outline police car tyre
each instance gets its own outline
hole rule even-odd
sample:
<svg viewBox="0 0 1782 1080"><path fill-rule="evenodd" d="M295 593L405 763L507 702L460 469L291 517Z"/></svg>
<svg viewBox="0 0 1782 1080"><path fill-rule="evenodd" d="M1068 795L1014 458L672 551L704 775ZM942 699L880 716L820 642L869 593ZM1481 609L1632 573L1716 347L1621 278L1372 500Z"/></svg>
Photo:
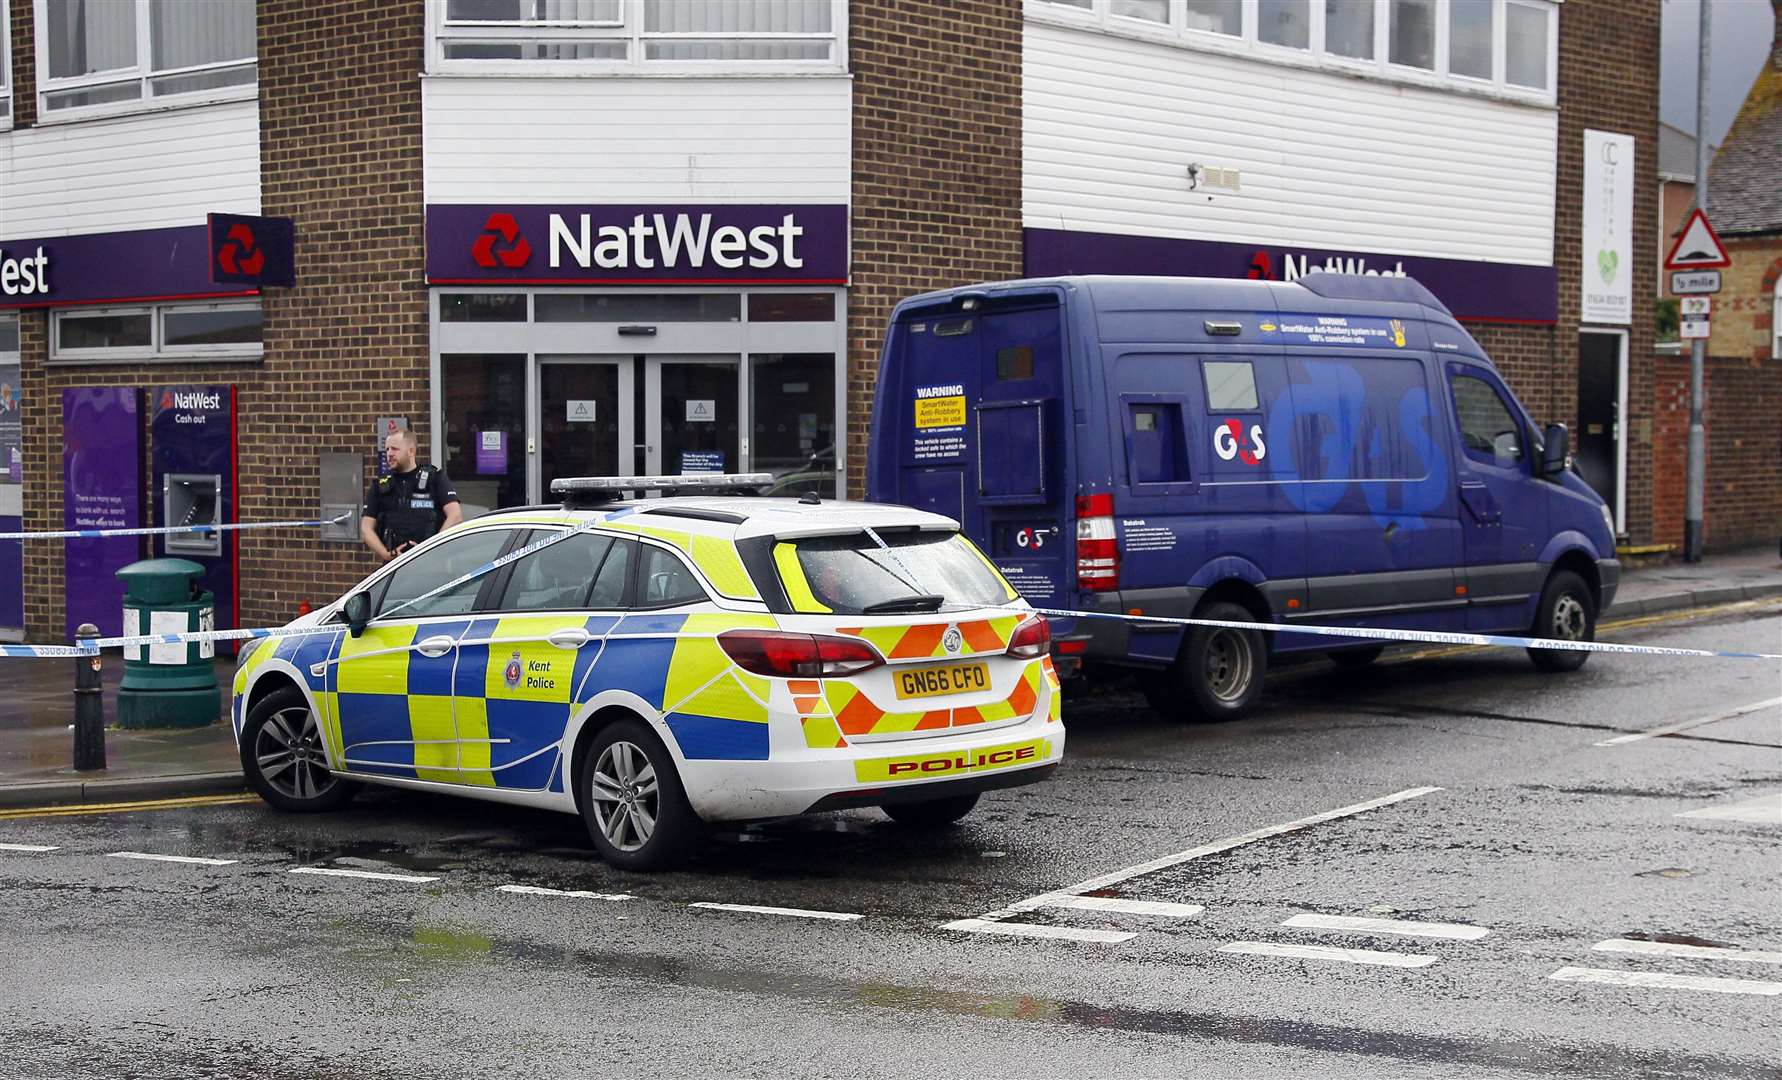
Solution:
<svg viewBox="0 0 1782 1080"><path fill-rule="evenodd" d="M1561 570L1551 575L1541 597L1531 636L1567 640L1593 641L1597 618L1594 595L1583 578L1571 571ZM1545 649L1528 649L1530 658L1538 669L1550 672L1566 672L1579 670L1591 655L1584 651Z"/></svg>
<svg viewBox="0 0 1782 1080"><path fill-rule="evenodd" d="M892 820L903 826L915 828L939 828L952 825L968 815L976 806L980 798L978 792L964 795L914 802L885 804L880 807Z"/></svg>
<svg viewBox="0 0 1782 1080"><path fill-rule="evenodd" d="M1152 708L1166 719L1209 722L1233 721L1249 714L1260 694L1269 659L1263 632L1198 626L1189 628L1174 666L1144 679L1141 685ZM1255 617L1246 609L1233 603L1217 602L1195 611L1194 618L1231 622L1253 622Z"/></svg>
<svg viewBox="0 0 1782 1080"><path fill-rule="evenodd" d="M298 688L287 686L268 695L251 709L241 731L240 752L245 777L252 788L270 805L288 812L321 812L336 809L352 798L361 785L337 776L327 768L321 728L306 698Z"/></svg>
<svg viewBox="0 0 1782 1080"><path fill-rule="evenodd" d="M1374 663L1384 652L1386 646L1382 644L1357 648L1349 648L1333 650L1326 654L1339 669L1357 669L1364 668Z"/></svg>
<svg viewBox="0 0 1782 1080"><path fill-rule="evenodd" d="M652 870L670 866L685 856L700 839L704 828L689 804L671 756L660 740L642 720L628 717L608 725L596 735L580 769L581 812L595 847L608 863L625 870Z"/></svg>

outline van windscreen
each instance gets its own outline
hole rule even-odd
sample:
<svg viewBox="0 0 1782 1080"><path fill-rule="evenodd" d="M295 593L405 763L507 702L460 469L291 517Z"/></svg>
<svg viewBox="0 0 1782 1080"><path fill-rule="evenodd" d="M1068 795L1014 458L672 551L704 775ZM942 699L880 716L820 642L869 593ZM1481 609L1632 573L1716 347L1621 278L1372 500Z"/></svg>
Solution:
<svg viewBox="0 0 1782 1080"><path fill-rule="evenodd" d="M776 542L773 556L794 611L802 613L866 614L876 606L916 597L940 597L940 610L1000 606L1018 597L992 564L964 536L949 532L914 532L880 533L889 551L864 533Z"/></svg>

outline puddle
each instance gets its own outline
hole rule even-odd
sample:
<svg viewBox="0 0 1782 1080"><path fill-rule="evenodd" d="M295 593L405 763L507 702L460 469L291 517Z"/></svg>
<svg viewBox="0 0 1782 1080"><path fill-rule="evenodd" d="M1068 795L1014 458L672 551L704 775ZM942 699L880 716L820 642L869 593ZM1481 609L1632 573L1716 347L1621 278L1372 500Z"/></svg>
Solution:
<svg viewBox="0 0 1782 1080"><path fill-rule="evenodd" d="M1658 932L1633 931L1622 934L1624 939L1666 944L1714 948L1734 949L1739 947L1736 943L1714 940L1692 935Z"/></svg>
<svg viewBox="0 0 1782 1080"><path fill-rule="evenodd" d="M418 872L433 872L462 867L465 859L461 856L444 856L417 854L400 845L377 841L358 841L315 848L287 848L286 853L301 865L335 864L353 868L382 868L389 867Z"/></svg>

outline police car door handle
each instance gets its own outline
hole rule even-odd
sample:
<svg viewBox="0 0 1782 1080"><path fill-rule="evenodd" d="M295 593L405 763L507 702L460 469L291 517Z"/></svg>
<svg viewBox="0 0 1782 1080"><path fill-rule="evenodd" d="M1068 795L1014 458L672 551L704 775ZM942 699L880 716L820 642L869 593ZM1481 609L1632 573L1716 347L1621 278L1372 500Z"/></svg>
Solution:
<svg viewBox="0 0 1782 1080"><path fill-rule="evenodd" d="M569 650L578 649L589 641L590 635L585 629L572 627L557 630L546 637L547 642L558 648Z"/></svg>
<svg viewBox="0 0 1782 1080"><path fill-rule="evenodd" d="M455 645L455 639L448 635L437 635L423 640L415 646L416 651L427 657L436 658L443 655Z"/></svg>

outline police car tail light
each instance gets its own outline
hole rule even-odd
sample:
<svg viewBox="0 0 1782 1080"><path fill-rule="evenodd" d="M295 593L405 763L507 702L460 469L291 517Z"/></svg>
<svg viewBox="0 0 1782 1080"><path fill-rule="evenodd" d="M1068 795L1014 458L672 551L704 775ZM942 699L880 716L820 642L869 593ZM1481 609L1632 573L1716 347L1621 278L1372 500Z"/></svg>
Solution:
<svg viewBox="0 0 1782 1080"><path fill-rule="evenodd" d="M1021 659L1033 659L1043 656L1048 652L1051 640L1051 634L1048 619L1036 616L1020 625L1011 637L1006 652L1009 656Z"/></svg>
<svg viewBox="0 0 1782 1080"><path fill-rule="evenodd" d="M1103 493L1078 497L1076 501L1077 523L1077 577L1079 587L1086 591L1112 591L1118 586L1119 557L1113 512L1113 498L1111 494Z"/></svg>
<svg viewBox="0 0 1782 1080"><path fill-rule="evenodd" d="M785 678L841 677L856 674L881 665L884 661L870 645L855 639L770 631L744 631L727 632L718 636L720 647L739 666L756 675Z"/></svg>

